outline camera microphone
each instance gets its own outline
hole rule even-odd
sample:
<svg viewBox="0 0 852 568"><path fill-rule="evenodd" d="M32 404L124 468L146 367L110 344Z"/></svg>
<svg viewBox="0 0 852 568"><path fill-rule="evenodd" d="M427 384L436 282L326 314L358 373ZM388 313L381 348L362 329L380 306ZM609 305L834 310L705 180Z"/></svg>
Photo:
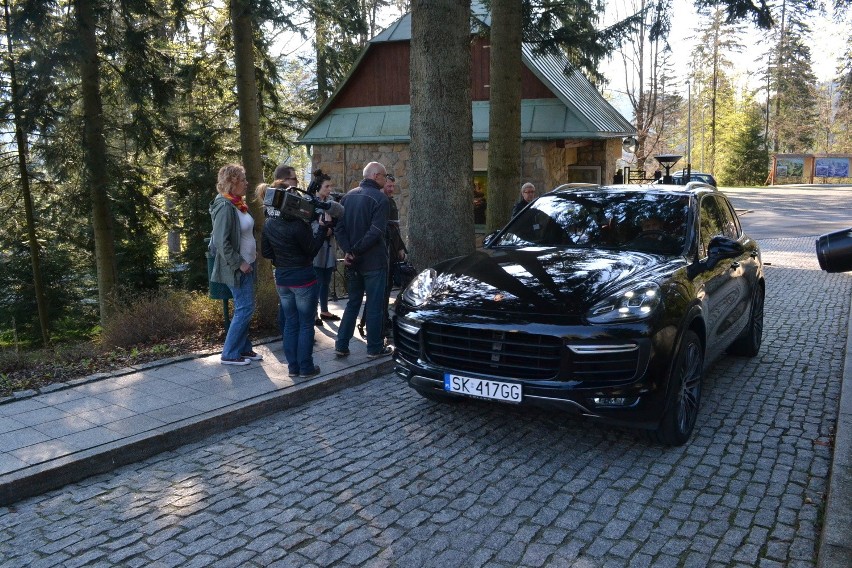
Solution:
<svg viewBox="0 0 852 568"><path fill-rule="evenodd" d="M333 218L339 218L343 216L344 212L344 207L338 203L334 201L329 201L322 204L322 208L326 210L329 215Z"/></svg>

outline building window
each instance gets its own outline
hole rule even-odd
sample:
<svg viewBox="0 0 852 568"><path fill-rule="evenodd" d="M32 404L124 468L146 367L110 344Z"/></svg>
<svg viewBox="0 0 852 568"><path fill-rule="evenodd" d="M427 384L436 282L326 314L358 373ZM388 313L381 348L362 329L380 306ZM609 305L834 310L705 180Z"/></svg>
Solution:
<svg viewBox="0 0 852 568"><path fill-rule="evenodd" d="M473 179L473 190L474 222L475 225L482 225L478 228L484 228L486 221L487 198L488 186L487 172L474 172Z"/></svg>

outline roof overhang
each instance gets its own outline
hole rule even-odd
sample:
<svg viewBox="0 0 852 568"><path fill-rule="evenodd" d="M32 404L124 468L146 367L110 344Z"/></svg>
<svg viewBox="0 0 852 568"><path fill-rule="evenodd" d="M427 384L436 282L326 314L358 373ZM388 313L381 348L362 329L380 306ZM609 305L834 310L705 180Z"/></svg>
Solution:
<svg viewBox="0 0 852 568"><path fill-rule="evenodd" d="M410 105L394 105L394 106L333 109L317 121L300 137L299 142L306 145L325 145L338 144L410 142ZM521 137L524 141L533 140L598 139L620 138L635 133L632 129L615 131L598 129L589 121L558 99L528 99L521 102ZM487 141L489 137L489 116L490 104L486 101L477 101L472 104L473 141Z"/></svg>

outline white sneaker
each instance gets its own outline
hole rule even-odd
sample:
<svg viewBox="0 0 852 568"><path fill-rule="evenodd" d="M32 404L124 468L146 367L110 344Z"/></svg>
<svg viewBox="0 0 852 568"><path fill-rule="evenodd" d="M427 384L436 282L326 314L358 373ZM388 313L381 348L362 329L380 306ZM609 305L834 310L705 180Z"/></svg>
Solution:
<svg viewBox="0 0 852 568"><path fill-rule="evenodd" d="M251 361L245 358L241 357L234 359L228 359L223 357L220 361L222 365L249 365Z"/></svg>

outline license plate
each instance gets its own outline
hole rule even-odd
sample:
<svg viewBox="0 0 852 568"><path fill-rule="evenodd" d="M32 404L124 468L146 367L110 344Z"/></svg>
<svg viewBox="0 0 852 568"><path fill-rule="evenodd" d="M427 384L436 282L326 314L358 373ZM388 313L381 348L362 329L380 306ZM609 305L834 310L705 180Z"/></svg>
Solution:
<svg viewBox="0 0 852 568"><path fill-rule="evenodd" d="M444 389L449 392L462 394L473 397L493 400L497 400L514 403L520 403L522 396L522 389L520 384L516 384L504 382L467 377L446 373L444 379Z"/></svg>

